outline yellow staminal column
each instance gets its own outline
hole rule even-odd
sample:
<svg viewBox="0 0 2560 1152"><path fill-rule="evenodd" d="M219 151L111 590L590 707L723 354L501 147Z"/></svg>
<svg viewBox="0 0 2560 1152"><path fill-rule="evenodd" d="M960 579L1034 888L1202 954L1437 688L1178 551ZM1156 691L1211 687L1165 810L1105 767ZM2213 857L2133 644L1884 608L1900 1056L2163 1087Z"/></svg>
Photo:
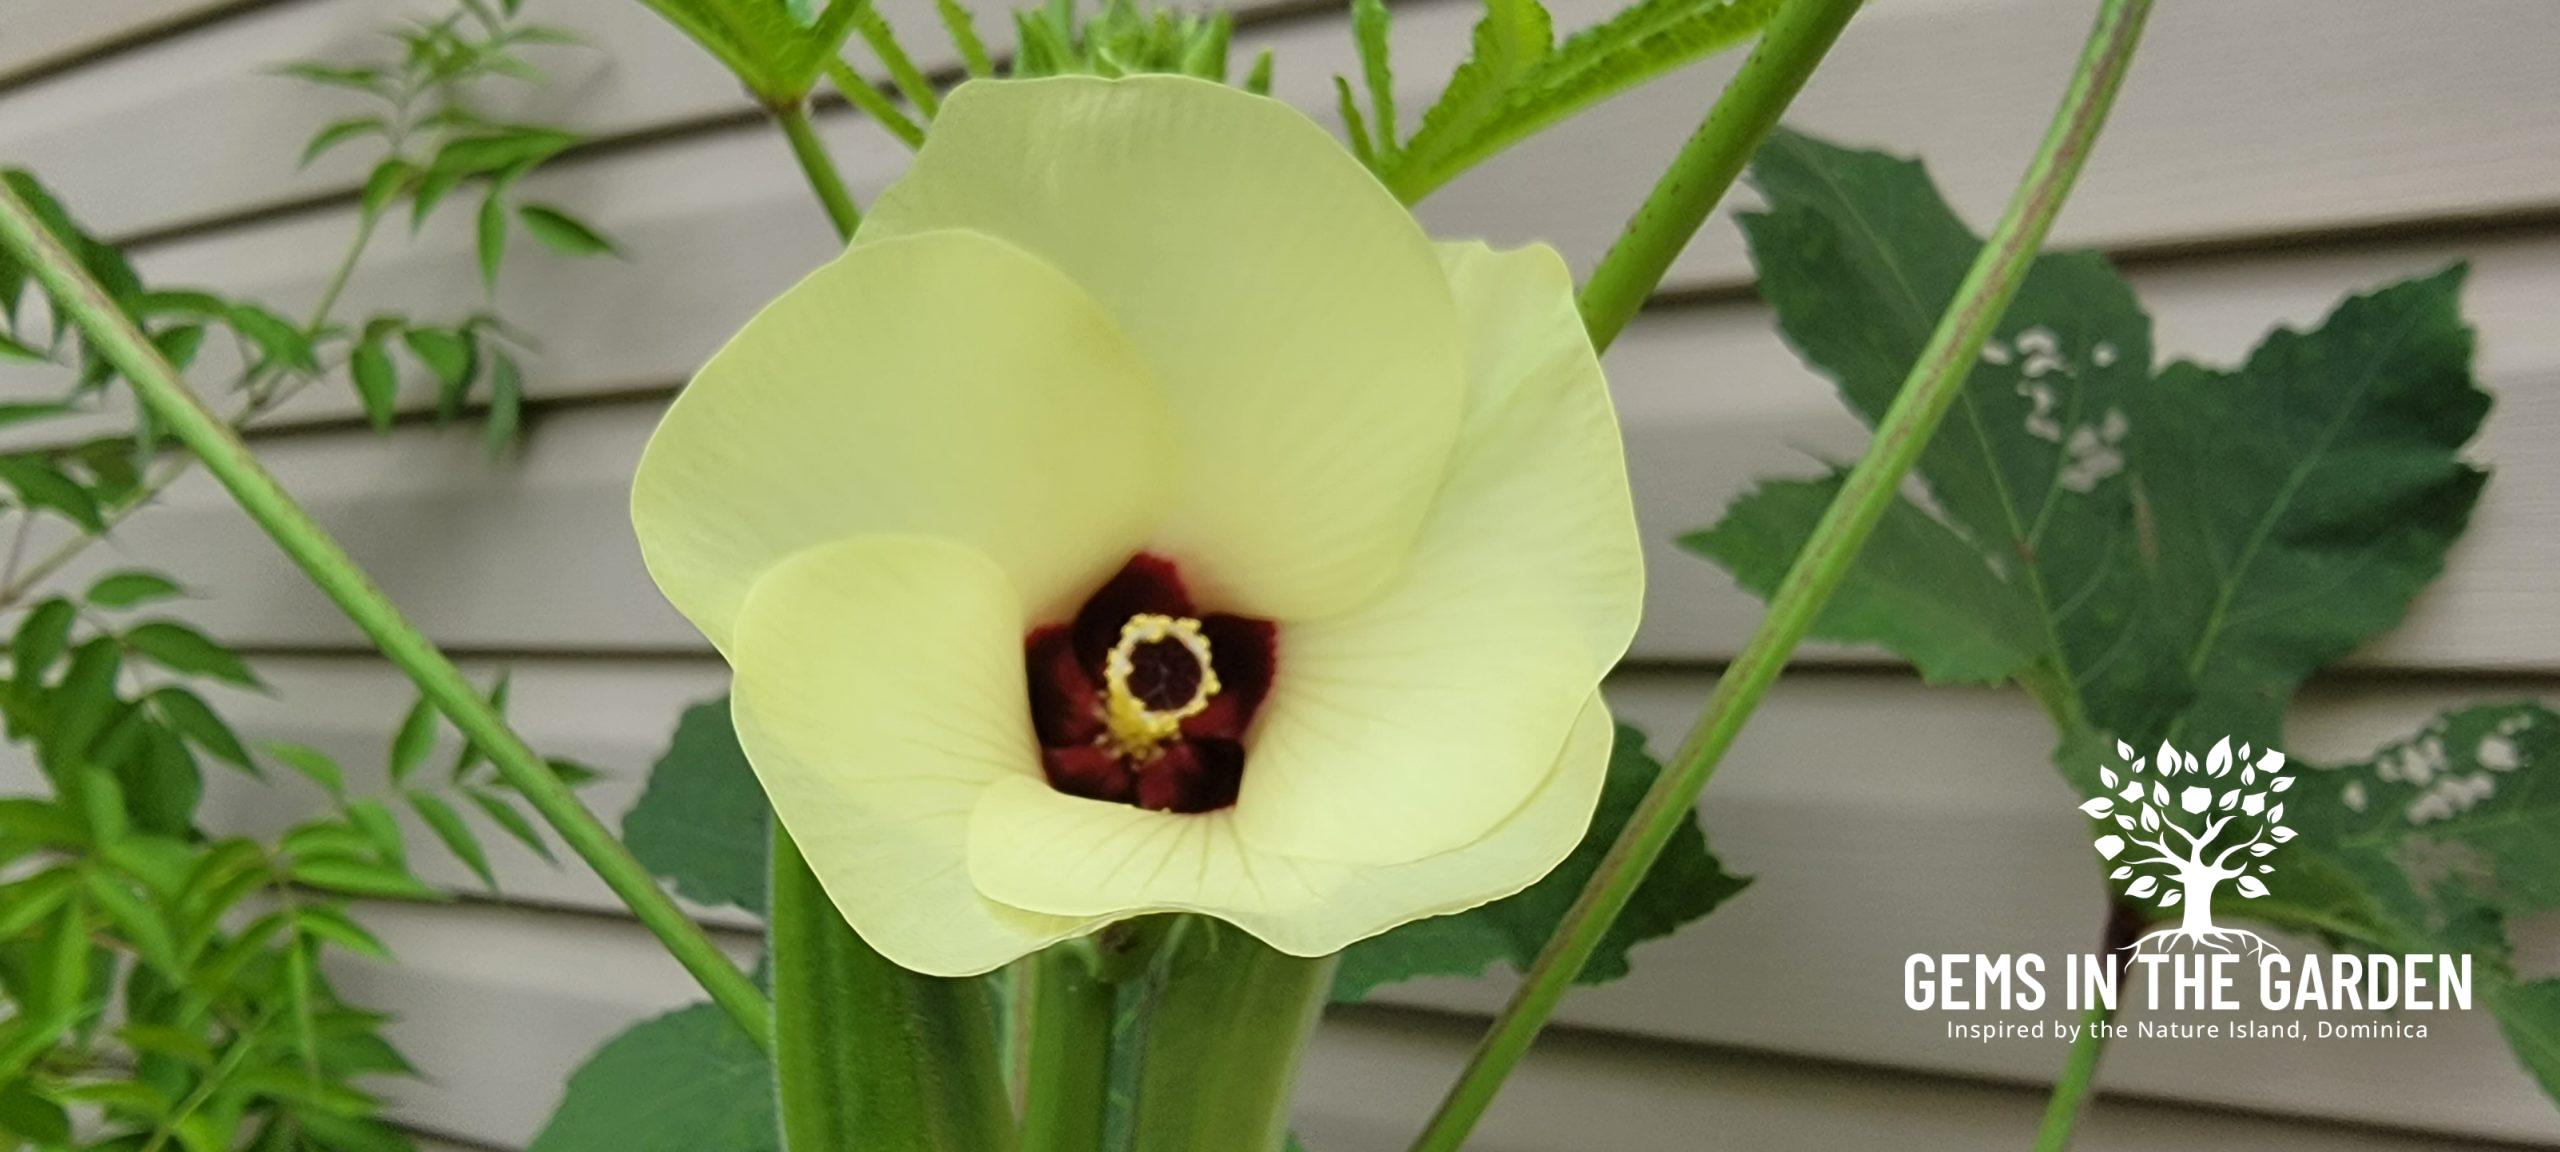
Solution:
<svg viewBox="0 0 2560 1152"><path fill-rule="evenodd" d="M1115 750L1141 764L1156 757L1162 744L1179 736L1181 722L1204 711L1221 689L1211 658L1211 646L1197 619L1149 613L1134 615L1124 624L1119 639L1107 654L1104 668L1106 697L1104 718L1108 729L1106 738ZM1199 668L1199 680L1189 700L1169 709L1154 709L1131 688L1130 681L1136 671L1135 653L1143 646L1164 642L1178 643L1187 650Z"/></svg>

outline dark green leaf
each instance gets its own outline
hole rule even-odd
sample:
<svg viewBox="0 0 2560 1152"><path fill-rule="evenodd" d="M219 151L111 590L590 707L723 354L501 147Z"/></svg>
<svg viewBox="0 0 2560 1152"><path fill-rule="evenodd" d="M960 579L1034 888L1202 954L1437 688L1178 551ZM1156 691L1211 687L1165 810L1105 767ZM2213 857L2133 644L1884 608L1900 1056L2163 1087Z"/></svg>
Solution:
<svg viewBox="0 0 2560 1152"><path fill-rule="evenodd" d="M430 167L431 179L457 179L470 176L493 174L537 164L578 143L580 138L574 133L547 128L512 126L493 132L476 133L451 140L440 149Z"/></svg>
<svg viewBox="0 0 2560 1152"><path fill-rule="evenodd" d="M189 626L170 620L152 620L133 627L123 634L122 641L127 648L171 670L210 677L246 687L257 688L261 683L243 660L230 649Z"/></svg>
<svg viewBox="0 0 2560 1152"><path fill-rule="evenodd" d="M320 786L334 796L343 794L344 788L343 775L335 762L324 754L306 746L287 743L271 743L264 746L264 752Z"/></svg>
<svg viewBox="0 0 2560 1152"><path fill-rule="evenodd" d="M387 431L397 414L397 375L390 358L378 340L368 337L355 348L349 362L351 378L366 413L377 431Z"/></svg>
<svg viewBox="0 0 2560 1152"><path fill-rule="evenodd" d="M360 198L362 212L369 217L377 217L383 214L392 202L404 192L418 175L418 170L406 160L395 156L381 162L370 172Z"/></svg>
<svg viewBox="0 0 2560 1152"><path fill-rule="evenodd" d="M392 94L391 81L380 68L365 66L344 66L314 61L288 63L278 69L281 74L298 78L319 85L344 88L381 95Z"/></svg>
<svg viewBox="0 0 2560 1152"><path fill-rule="evenodd" d="M497 351L493 353L490 380L490 408L485 431L487 446L492 456L501 455L513 442L521 425L523 396L520 369L513 357L504 351Z"/></svg>
<svg viewBox="0 0 2560 1152"><path fill-rule="evenodd" d="M91 744L107 727L117 711L116 679L122 668L122 650L112 637L97 637L75 648L70 662L58 684L53 703L53 729L51 741L40 750L48 757L76 762L90 751Z"/></svg>
<svg viewBox="0 0 2560 1152"><path fill-rule="evenodd" d="M1472 52L1405 146L1403 158L1381 174L1390 187L1410 204L1486 158L1613 95L1739 43L1758 31L1777 8L1776 0L1643 0L1552 47L1551 18L1534 0L1487 0L1486 13L1476 28Z"/></svg>
<svg viewBox="0 0 2560 1152"><path fill-rule="evenodd" d="M585 256L617 253L610 241L584 223L556 208L540 204L528 203L518 207L519 217L530 235L552 249L574 256Z"/></svg>
<svg viewBox="0 0 2560 1152"><path fill-rule="evenodd" d="M493 185L486 195L478 212L476 224L477 257L485 289L494 292L504 254L508 228L508 220L501 187Z"/></svg>
<svg viewBox="0 0 2560 1152"><path fill-rule="evenodd" d="M388 808L376 801L360 800L346 804L345 813L349 821L368 836L383 859L405 867L405 844L397 823Z"/></svg>
<svg viewBox="0 0 2560 1152"><path fill-rule="evenodd" d="M625 844L651 873L670 883L679 895L704 905L727 904L762 915L767 897L770 809L735 737L726 697L687 708L679 722L667 752L655 764L642 797L623 819Z"/></svg>
<svg viewBox="0 0 2560 1152"><path fill-rule="evenodd" d="M175 951L173 934L158 910L115 878L102 872L91 871L84 874L86 894L116 926L123 939L132 945L141 959L170 978L183 980L186 972Z"/></svg>
<svg viewBox="0 0 2560 1152"><path fill-rule="evenodd" d="M489 817L491 821L522 845L545 860L556 864L557 860L538 828L501 793L477 789L467 789L464 794Z"/></svg>
<svg viewBox="0 0 2560 1152"><path fill-rule="evenodd" d="M0 456L0 479L16 491L23 506L32 509L48 509L59 513L92 534L104 533L105 528L97 502L89 491L49 460L32 455Z"/></svg>
<svg viewBox="0 0 2560 1152"><path fill-rule="evenodd" d="M2084 253L2040 256L1918 468L1948 532L1880 534L1823 620L1838 638L1887 642L1925 668L1989 672L1983 637L2018 640L2017 611L2034 624L2039 690L2097 727L2146 744L2185 731L2270 743L2282 708L2304 676L2396 621L2462 526L2484 476L2459 460L2487 405L2469 377L2470 338L2455 308L2458 272L2407 283L2343 303L2316 332L2278 332L2236 372L2176 364L2154 376L2148 319L2103 259ZM1880 419L1980 246L1914 163L1778 132L1752 169L1769 207L1743 218L1762 284L1787 336L1870 422ZM1755 588L1788 561L1810 526L1800 506L1791 518L1734 523L1718 556ZM1921 597L1986 613L1968 634L1891 622ZM1987 583L1967 569L1960 603L1911 583L1945 576L1962 544L1996 577Z"/></svg>
<svg viewBox="0 0 2560 1152"><path fill-rule="evenodd" d="M316 372L319 366L316 353L309 340L296 325L271 311L253 304L240 304L230 308L224 317L232 328L255 345L267 360L305 372Z"/></svg>
<svg viewBox="0 0 2560 1152"><path fill-rule="evenodd" d="M117 755L111 760L134 825L143 831L168 836L185 836L192 828L195 811L203 793L202 775L194 757L178 734L148 721L141 710L127 711L125 724L139 737L139 749Z"/></svg>
<svg viewBox="0 0 2560 1152"><path fill-rule="evenodd" d="M1835 641L1878 643L1908 657L1929 682L1999 683L2025 667L2042 651L2043 639L2030 604L1992 569L1970 543L1909 500L1897 499L1888 508L1861 556L1814 625L1812 635ZM1840 489L1840 473L1819 480L1766 481L1734 502L1715 528L1683 537L1680 544L1723 565L1749 592L1768 597Z"/></svg>
<svg viewBox="0 0 2560 1152"><path fill-rule="evenodd" d="M2234 370L2178 362L2154 372L2149 320L2103 259L2083 253L2040 256L1918 466L1928 508L1899 506L1867 547L1816 630L1833 638L1881 643L1952 678L1994 678L2022 646L2033 660L2012 672L2064 725L2055 763L2083 793L2101 788L2098 767L2156 741L2281 744L2283 716L2304 679L2397 623L2464 527L2486 476L2461 460L2489 405L2471 377L2472 337L2457 308L2461 268L2347 299L2312 331L2277 330ZM2515 973L2506 925L2560 908L2560 719L2538 704L2458 710L2364 764L2285 776L2292 839L2258 895L2225 892L2215 911L2319 934L2343 948L2474 955L2489 1004L2528 1065L2560 1096L2560 985L2525 982ZM1980 248L1915 163L1777 133L1752 169L1769 208L1743 219L1766 297L1787 336L1871 424L1881 418ZM1801 546L1830 482L1763 488L1698 544L1760 590Z"/></svg>
<svg viewBox="0 0 2560 1152"><path fill-rule="evenodd" d="M389 775L395 785L405 784L408 778L432 751L438 734L441 714L430 700L423 696L414 701L392 739L387 759Z"/></svg>
<svg viewBox="0 0 2560 1152"><path fill-rule="evenodd" d="M19 1134L43 1147L68 1145L72 1140L69 1116L60 1105L38 1095L22 1081L0 1087L0 1131Z"/></svg>
<svg viewBox="0 0 2560 1152"><path fill-rule="evenodd" d="M354 953L385 961L392 959L391 953L376 936L336 909L317 906L302 906L294 910L294 922L300 932L338 945Z"/></svg>
<svg viewBox="0 0 2560 1152"><path fill-rule="evenodd" d="M307 166L314 160L342 143L367 135L388 135L388 123L381 116L358 116L335 121L318 131L310 140L299 161L299 166Z"/></svg>
<svg viewBox="0 0 2560 1152"><path fill-rule="evenodd" d="M257 775L260 770L253 757L227 723L198 695L182 687L171 685L154 690L148 698L168 725L209 754Z"/></svg>
<svg viewBox="0 0 2560 1152"><path fill-rule="evenodd" d="M52 597L38 604L20 623L12 644L12 658L15 675L23 683L32 684L57 660L66 646L70 631L78 616L78 608L62 597Z"/></svg>
<svg viewBox="0 0 2560 1152"><path fill-rule="evenodd" d="M52 358L44 351L21 342L4 329L0 327L0 361L12 361L24 363L46 363ZM21 405L8 405L12 409L23 411L40 407L51 408L55 406ZM6 419L0 419L0 425L12 422Z"/></svg>
<svg viewBox="0 0 2560 1152"><path fill-rule="evenodd" d="M28 422L50 419L79 411L71 405L59 402L0 402L0 428Z"/></svg>
<svg viewBox="0 0 2560 1152"><path fill-rule="evenodd" d="M1423 976L1477 976L1499 961L1525 971L1551 936L1662 768L1645 750L1642 733L1620 725L1605 784L1589 830L1571 855L1535 885L1513 896L1461 913L1414 922L1353 945L1342 954L1332 996L1338 1003L1361 1000L1377 987ZM1626 975L1633 946L1667 935L1709 913L1749 883L1725 872L1706 846L1704 835L1694 820L1674 835L1577 979L1584 983L1604 983Z"/></svg>
<svg viewBox="0 0 2560 1152"><path fill-rule="evenodd" d="M496 878L483 848L457 812L441 798L424 792L412 791L407 794L408 802L446 847L493 891L497 886Z"/></svg>
<svg viewBox="0 0 2560 1152"><path fill-rule="evenodd" d="M560 1106L527 1149L532 1152L779 1152L770 1067L761 1050L721 1011L707 1003L642 1022L607 1042L571 1076Z"/></svg>
<svg viewBox="0 0 2560 1152"><path fill-rule="evenodd" d="M295 881L314 887L357 896L420 900L442 900L444 895L397 868L331 858L296 860L290 872Z"/></svg>
<svg viewBox="0 0 2560 1152"><path fill-rule="evenodd" d="M176 597L185 594L183 588L162 574L140 570L127 570L110 574L94 582L85 594L85 599L94 606L110 609L122 609L149 602Z"/></svg>

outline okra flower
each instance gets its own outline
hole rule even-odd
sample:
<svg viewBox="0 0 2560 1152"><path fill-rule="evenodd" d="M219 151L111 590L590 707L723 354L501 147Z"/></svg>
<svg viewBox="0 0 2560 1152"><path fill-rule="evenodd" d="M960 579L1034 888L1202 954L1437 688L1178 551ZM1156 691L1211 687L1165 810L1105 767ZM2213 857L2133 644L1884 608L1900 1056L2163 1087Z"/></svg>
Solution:
<svg viewBox="0 0 2560 1152"><path fill-rule="evenodd" d="M653 578L733 665L736 729L777 814L852 927L892 961L929 974L973 974L1126 916L1181 909L1222 917L1289 954L1323 955L1401 923L1514 893L1551 869L1584 833L1606 770L1612 727L1595 689L1634 631L1643 577L1615 416L1556 254L1430 242L1407 211L1320 128L1284 104L1187 78L970 83L949 97L911 171L880 198L848 250L767 306L697 375L651 440L634 485L634 521Z"/></svg>

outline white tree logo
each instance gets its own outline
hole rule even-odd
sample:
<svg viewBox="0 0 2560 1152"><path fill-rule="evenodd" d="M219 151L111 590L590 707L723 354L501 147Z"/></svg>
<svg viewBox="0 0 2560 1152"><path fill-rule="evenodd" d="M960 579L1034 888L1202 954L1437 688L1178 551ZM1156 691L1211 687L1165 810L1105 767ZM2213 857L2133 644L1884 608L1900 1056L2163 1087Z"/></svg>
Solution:
<svg viewBox="0 0 2560 1152"><path fill-rule="evenodd" d="M2129 900L2155 902L2159 909L2181 909L2181 920L2143 936L2131 947L2136 953L2179 950L2258 953L2272 946L2252 931L2217 927L2212 918L2213 896L2227 880L2243 898L2256 899L2269 893L2260 876L2274 872L2262 859L2296 835L2282 824L2286 806L2277 798L2294 784L2282 753L2268 748L2253 765L2249 744L2234 750L2227 737L2214 745L2202 762L2164 742L2148 764L2120 740L2116 751L2130 766L2126 777L2102 765L2098 779L2112 793L2081 804L2082 813L2118 828L2095 839L2101 857L2119 862L2110 875Z"/></svg>

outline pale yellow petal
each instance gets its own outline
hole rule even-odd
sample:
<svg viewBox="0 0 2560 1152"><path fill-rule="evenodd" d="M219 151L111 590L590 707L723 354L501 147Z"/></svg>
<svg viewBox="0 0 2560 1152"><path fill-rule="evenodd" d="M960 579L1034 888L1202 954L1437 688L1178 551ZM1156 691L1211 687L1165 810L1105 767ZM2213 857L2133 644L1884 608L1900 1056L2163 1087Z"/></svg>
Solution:
<svg viewBox="0 0 2560 1152"><path fill-rule="evenodd" d="M1157 369L1186 448L1180 496L1155 549L1180 561L1194 590L1222 610L1284 620L1342 611L1381 587L1405 555L1445 468L1461 410L1460 340L1450 291L1429 243L1409 213L1323 130L1286 104L1184 76L970 82L951 94L910 172L879 199L855 240L857 247L924 230L963 227L1000 235L1050 261L1095 297Z"/></svg>
<svg viewBox="0 0 2560 1152"><path fill-rule="evenodd" d="M1475 840L1542 780L1547 757L1600 677L1624 654L1639 617L1643 592L1641 551L1616 422L1599 366L1573 308L1570 278L1560 258L1544 247L1502 253L1470 244L1442 246L1469 336L1469 405L1451 472L1408 568L1381 599L1341 616L1283 626L1279 671L1248 760L1236 813L1241 833L1271 851L1367 862L1413 859Z"/></svg>
<svg viewBox="0 0 2560 1152"><path fill-rule="evenodd" d="M944 231L843 253L766 307L708 363L671 408L646 449L633 489L633 515L645 561L664 594L724 652L748 589L772 566L804 548L858 534L905 532L950 537L993 557L1040 617L1059 615L1145 543L1168 506L1176 448L1152 373L1094 301L1051 267L1002 240Z"/></svg>
<svg viewBox="0 0 2560 1152"><path fill-rule="evenodd" d="M1002 567L965 546L933 537L856 538L803 551L775 566L752 590L737 618L732 711L741 743L774 808L830 897L865 942L901 966L934 975L972 975L1093 927L1095 921L1030 913L986 899L972 885L965 862L971 812L994 784L1043 779L1024 697L1023 610Z"/></svg>
<svg viewBox="0 0 2560 1152"><path fill-rule="evenodd" d="M1411 920L1457 912L1515 893L1542 878L1581 841L1607 774L1613 726L1597 694L1589 696L1566 743L1548 754L1549 772L1526 802L1477 841L1421 860L1391 865L1360 865L1268 853L1237 834L1231 810L1187 816L1065 796L1034 782L1006 781L988 790L971 825L971 875L989 896L1066 915L1116 917L1156 911L1200 912L1232 922L1276 949L1300 956L1324 956Z"/></svg>

